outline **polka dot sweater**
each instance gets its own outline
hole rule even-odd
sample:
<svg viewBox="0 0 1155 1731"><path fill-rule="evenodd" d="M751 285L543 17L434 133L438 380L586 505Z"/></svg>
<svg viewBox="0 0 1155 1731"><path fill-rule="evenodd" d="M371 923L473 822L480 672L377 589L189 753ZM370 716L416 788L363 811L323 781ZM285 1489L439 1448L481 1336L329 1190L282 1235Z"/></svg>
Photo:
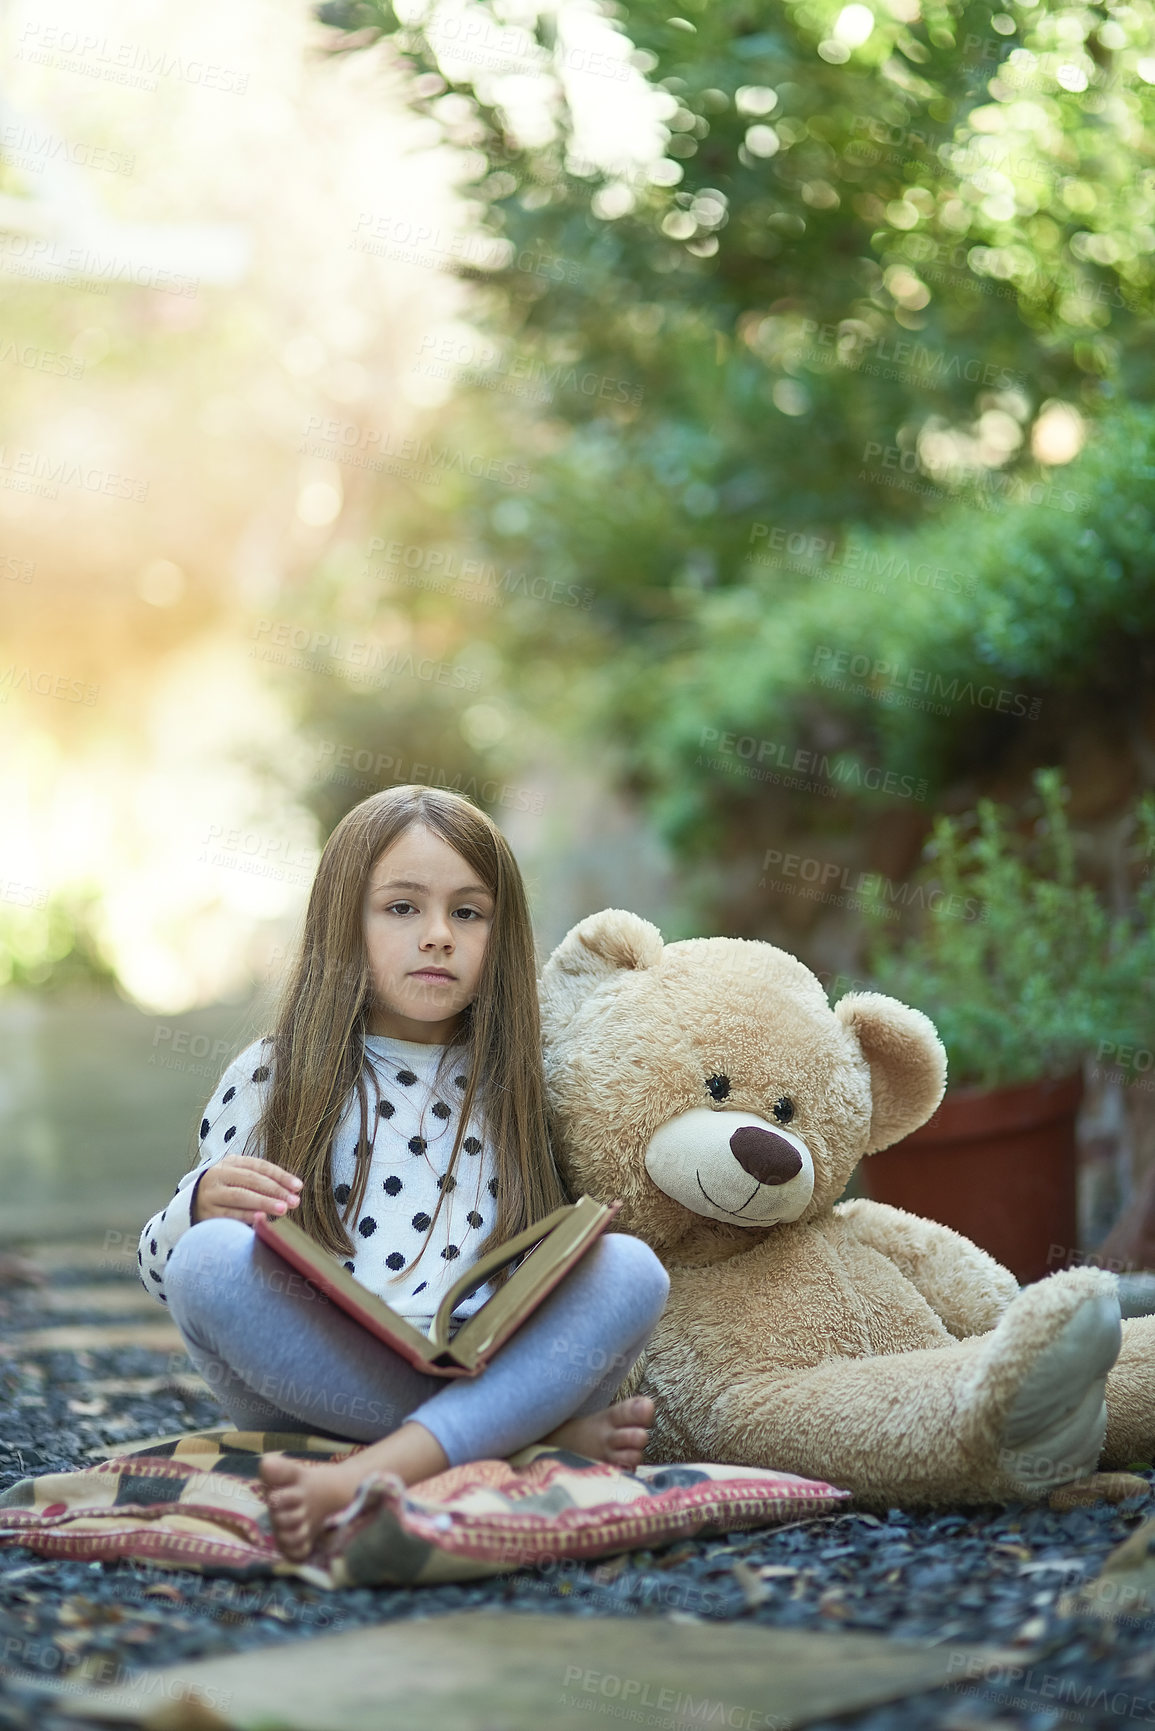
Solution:
<svg viewBox="0 0 1155 1731"><path fill-rule="evenodd" d="M439 1071L446 1048L366 1035L365 1043L371 1158L369 1175L358 1218L345 1222L356 1249L344 1265L361 1283L420 1328L430 1321L449 1286L466 1270L492 1227L497 1186L495 1162L478 1125L468 1124L454 1175L447 1174L466 1083L462 1067L450 1061ZM206 1107L199 1129L200 1162L182 1178L169 1204L144 1226L138 1252L139 1275L145 1288L165 1304L164 1267L178 1240L189 1228L195 1188L208 1167L231 1152L264 1155L251 1137L271 1080L271 1044L257 1040L226 1071ZM355 1091L351 1091L333 1141L329 1173L340 1213L354 1181L360 1117ZM432 1239L415 1269L408 1266L423 1244L441 1192L447 1191ZM457 1318L471 1315L493 1291L488 1284L456 1307Z"/></svg>

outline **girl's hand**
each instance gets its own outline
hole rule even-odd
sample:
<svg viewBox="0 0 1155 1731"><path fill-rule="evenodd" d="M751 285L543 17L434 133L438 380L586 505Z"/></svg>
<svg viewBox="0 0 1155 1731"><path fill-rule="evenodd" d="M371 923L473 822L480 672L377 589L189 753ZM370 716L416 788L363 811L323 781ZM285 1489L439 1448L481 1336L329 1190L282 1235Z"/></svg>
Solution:
<svg viewBox="0 0 1155 1731"><path fill-rule="evenodd" d="M193 1225L210 1218L232 1218L253 1226L258 1214L281 1215L299 1203L302 1180L273 1163L260 1158L229 1154L207 1168L198 1185L191 1215Z"/></svg>

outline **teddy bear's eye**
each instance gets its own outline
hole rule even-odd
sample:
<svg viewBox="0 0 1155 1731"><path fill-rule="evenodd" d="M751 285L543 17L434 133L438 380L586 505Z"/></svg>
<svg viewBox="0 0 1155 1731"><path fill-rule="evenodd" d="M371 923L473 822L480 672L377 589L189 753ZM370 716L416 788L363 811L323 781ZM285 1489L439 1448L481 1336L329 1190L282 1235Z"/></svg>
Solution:
<svg viewBox="0 0 1155 1731"><path fill-rule="evenodd" d="M727 1076L715 1073L708 1078L705 1085L708 1092L717 1102L728 1098L731 1088L730 1080Z"/></svg>
<svg viewBox="0 0 1155 1731"><path fill-rule="evenodd" d="M774 1116L780 1124L787 1124L793 1119L795 1110L793 1103L788 1097L782 1097L775 1104L773 1110Z"/></svg>

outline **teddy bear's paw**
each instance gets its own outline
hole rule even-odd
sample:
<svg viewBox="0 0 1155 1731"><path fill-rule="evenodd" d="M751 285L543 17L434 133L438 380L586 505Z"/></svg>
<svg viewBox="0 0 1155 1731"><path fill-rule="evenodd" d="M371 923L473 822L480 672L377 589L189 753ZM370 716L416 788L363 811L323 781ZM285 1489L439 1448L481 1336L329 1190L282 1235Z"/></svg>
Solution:
<svg viewBox="0 0 1155 1731"><path fill-rule="evenodd" d="M1095 1472L1087 1477L1061 1486L1051 1491L1047 1504L1055 1512L1068 1512L1073 1509L1105 1502L1116 1504L1134 1497L1151 1495L1151 1487L1147 1480L1134 1473L1126 1472Z"/></svg>
<svg viewBox="0 0 1155 1731"><path fill-rule="evenodd" d="M1086 1294L1047 1291L1050 1281L1022 1293L994 1335L1015 1335L1016 1311L1035 1311L1041 1314L1022 1319L1037 1325L1026 1329L1027 1335L1038 1335L1037 1323L1053 1308L1055 1326L1049 1340L1036 1350L1006 1410L1000 1434L999 1465L1013 1492L1027 1498L1037 1498L1056 1486L1092 1473L1103 1447L1107 1423L1105 1393L1107 1376L1118 1354L1121 1337L1117 1295L1112 1289L1089 1290Z"/></svg>

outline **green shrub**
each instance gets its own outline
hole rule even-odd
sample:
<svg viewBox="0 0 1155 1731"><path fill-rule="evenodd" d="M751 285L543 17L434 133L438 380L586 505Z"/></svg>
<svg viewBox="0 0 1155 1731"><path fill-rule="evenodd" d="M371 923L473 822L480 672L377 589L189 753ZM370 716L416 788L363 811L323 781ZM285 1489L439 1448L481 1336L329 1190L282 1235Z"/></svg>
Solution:
<svg viewBox="0 0 1155 1731"><path fill-rule="evenodd" d="M894 948L876 938L870 970L879 988L925 1011L935 1023L947 1049L951 1084L991 1088L1070 1072L1107 1041L1113 1048L1150 1046L1155 1020L1151 982L1155 959L1155 877L1143 876L1132 907L1122 914L1110 911L1093 885L1079 880L1060 776L1053 768L1035 776L1042 809L1029 835L1022 835L1008 814L987 800L979 803L976 826L961 820L937 819L925 877L941 892L928 898L928 913L922 934ZM1148 795L1135 809L1136 833L1148 860L1155 849L1155 801ZM979 905L977 918L959 917L967 902Z"/></svg>
<svg viewBox="0 0 1155 1731"><path fill-rule="evenodd" d="M985 511L962 505L917 532L884 536L859 530L829 532L813 558L774 554L772 564L749 563L742 583L695 596L662 658L638 654L624 677L619 664L608 701L623 732L635 740L640 784L649 790L668 840L690 855L709 842L712 813L761 799L760 782L723 774L711 743L730 733L781 747L780 758L807 752L848 792L865 784L867 766L925 782L932 803L953 781L986 774L1013 751L1031 753L1038 729L1075 702L1120 719L1149 679L1145 658L1155 630L1155 411L1129 408L1098 427L1094 444L1053 480L1051 505L1011 501ZM864 802L886 803L882 795L862 794Z"/></svg>

